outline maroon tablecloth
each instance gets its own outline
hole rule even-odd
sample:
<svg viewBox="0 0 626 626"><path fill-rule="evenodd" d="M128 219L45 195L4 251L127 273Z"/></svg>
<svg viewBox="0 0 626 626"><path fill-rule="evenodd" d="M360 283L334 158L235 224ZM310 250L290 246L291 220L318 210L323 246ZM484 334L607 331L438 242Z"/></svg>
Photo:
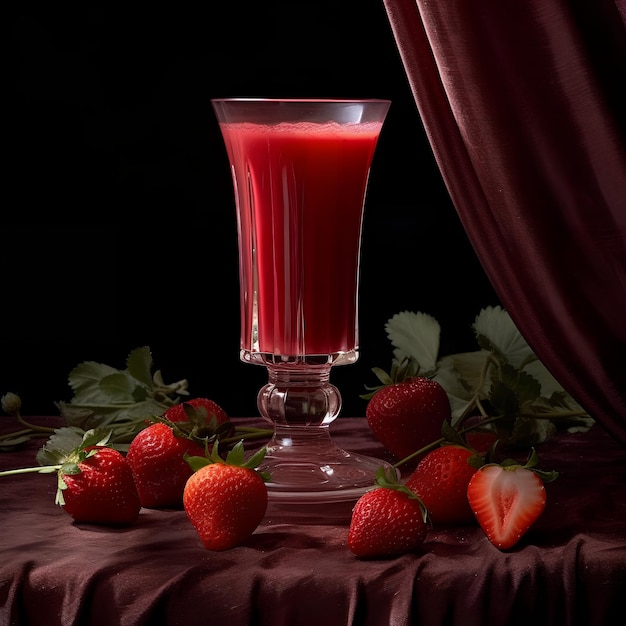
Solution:
<svg viewBox="0 0 626 626"><path fill-rule="evenodd" d="M0 625L5 626L78 626L193 625L328 626L355 624L379 626L414 624L466 626L563 625L598 626L624 623L626 588L626 449L597 427L588 433L561 436L539 448L542 468L559 470L558 481L548 484L548 505L543 515L516 547L503 553L491 545L477 525L431 531L420 552L386 560L362 561L351 554L346 545L348 521L339 522L331 516L309 523L287 520L272 510L245 546L218 553L205 550L183 511L142 510L138 522L130 528L115 529L77 524L54 503L55 476L36 474L0 477ZM374 441L363 418L339 418L331 428L338 443L351 451L383 456L382 448ZM0 454L0 470L34 465L34 455L44 440L36 441L19 451Z"/></svg>

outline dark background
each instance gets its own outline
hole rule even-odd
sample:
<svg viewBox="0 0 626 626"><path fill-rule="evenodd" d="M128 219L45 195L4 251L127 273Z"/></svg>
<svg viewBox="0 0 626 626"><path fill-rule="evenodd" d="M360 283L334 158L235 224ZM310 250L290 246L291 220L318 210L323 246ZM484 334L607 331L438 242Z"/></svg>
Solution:
<svg viewBox="0 0 626 626"><path fill-rule="evenodd" d="M334 368L331 379L342 391L345 417L365 414L364 387L376 383L371 367L389 369L393 352L384 330L386 321L401 310L423 311L436 317L442 325L441 354L476 349L471 324L482 307L499 303L465 235L440 177L407 82L381 0L318 0L307 2L273 2L190 9L169 4L145 9L48 7L15 11L10 22L11 50L6 65L6 179L0 237L0 394L12 391L22 395L25 414L56 414L55 401L72 399L66 376L80 361L93 360L124 369L126 356L135 347L149 345L167 383L187 377L192 395L212 396L232 416L256 415L256 393L266 380L264 368L239 363L239 303L234 199L225 151L210 104L211 97L373 97L393 100L374 158L366 207L362 248L360 316L361 358L355 365Z"/></svg>

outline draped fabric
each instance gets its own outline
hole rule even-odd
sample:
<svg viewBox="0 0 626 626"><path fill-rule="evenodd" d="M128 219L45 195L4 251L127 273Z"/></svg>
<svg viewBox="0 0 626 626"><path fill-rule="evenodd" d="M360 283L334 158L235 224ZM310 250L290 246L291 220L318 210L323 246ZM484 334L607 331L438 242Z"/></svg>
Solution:
<svg viewBox="0 0 626 626"><path fill-rule="evenodd" d="M454 527L432 527L419 550L395 558L366 560L356 558L347 547L349 508L342 519L325 503L301 520L269 508L266 518L243 545L221 552L206 551L183 510L142 509L135 524L120 528L75 523L55 502L56 480L55 474L28 474L0 477L0 625L5 626L349 626L426 625L434 626L605 626L623 623L626 574L626 449L597 425L585 433L563 433L539 446L542 468L561 472L557 480L546 485L547 505L540 518L512 549L503 552L491 545L477 523ZM390 459L373 437L365 418L339 418L331 426L335 442L349 451ZM31 467L42 441L32 440L19 449L0 453L0 470ZM235 418L239 425L260 427L265 423L260 419ZM32 418L27 421L57 427L59 418ZM0 432L9 431L7 420L0 420Z"/></svg>
<svg viewBox="0 0 626 626"><path fill-rule="evenodd" d="M383 0L406 74L436 160L462 224L498 296L534 352L565 389L613 436L626 444L626 88L626 2L622 0L533 0L494 2L487 0Z"/></svg>

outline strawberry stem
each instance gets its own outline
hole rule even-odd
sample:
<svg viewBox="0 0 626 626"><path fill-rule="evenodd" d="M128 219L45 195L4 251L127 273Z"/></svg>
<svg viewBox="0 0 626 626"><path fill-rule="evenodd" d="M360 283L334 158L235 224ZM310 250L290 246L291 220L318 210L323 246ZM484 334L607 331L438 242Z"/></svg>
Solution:
<svg viewBox="0 0 626 626"><path fill-rule="evenodd" d="M445 441L446 441L446 437L441 437L411 454L392 466L397 469L406 463L419 456L435 448ZM476 424L456 431L460 434L464 434L480 428L489 423L491 423L503 418L503 415L488 417Z"/></svg>
<svg viewBox="0 0 626 626"><path fill-rule="evenodd" d="M20 474L31 473L52 473L53 471L57 471L61 469L62 465L55 465L51 466L42 466L1 471L0 476L16 475Z"/></svg>
<svg viewBox="0 0 626 626"><path fill-rule="evenodd" d="M51 433L55 432L55 429L51 427L39 426L30 423L23 419L23 417L19 414L17 414L17 420L20 424L34 432L39 433Z"/></svg>
<svg viewBox="0 0 626 626"><path fill-rule="evenodd" d="M270 437L273 433L273 429L266 429L251 427L235 427L235 435L226 438L220 439L220 444L227 444L234 443L243 439L249 440Z"/></svg>
<svg viewBox="0 0 626 626"><path fill-rule="evenodd" d="M486 381L488 372L491 365L499 366L497 360L490 354L485 360L482 367L479 382L476 387L476 391L472 397L468 402L465 408L456 423L457 427L462 425L462 424L471 414L474 408L478 408L483 418L487 418L488 414L483 407L480 397Z"/></svg>
<svg viewBox="0 0 626 626"><path fill-rule="evenodd" d="M32 435L32 431L29 427L28 429L19 431L17 431L2 435L0 435L0 440L10 439L18 437L25 435Z"/></svg>

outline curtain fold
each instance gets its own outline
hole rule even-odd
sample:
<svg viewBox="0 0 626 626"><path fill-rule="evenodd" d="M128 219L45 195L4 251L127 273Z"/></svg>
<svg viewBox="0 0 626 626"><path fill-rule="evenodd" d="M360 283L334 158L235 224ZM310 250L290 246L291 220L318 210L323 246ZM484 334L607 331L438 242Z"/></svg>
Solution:
<svg viewBox="0 0 626 626"><path fill-rule="evenodd" d="M498 296L534 352L566 390L612 435L626 444L626 95L626 35L624 2L612 0L526 0L522 2L490 2L486 0L383 0L410 86L436 160L462 224Z"/></svg>

